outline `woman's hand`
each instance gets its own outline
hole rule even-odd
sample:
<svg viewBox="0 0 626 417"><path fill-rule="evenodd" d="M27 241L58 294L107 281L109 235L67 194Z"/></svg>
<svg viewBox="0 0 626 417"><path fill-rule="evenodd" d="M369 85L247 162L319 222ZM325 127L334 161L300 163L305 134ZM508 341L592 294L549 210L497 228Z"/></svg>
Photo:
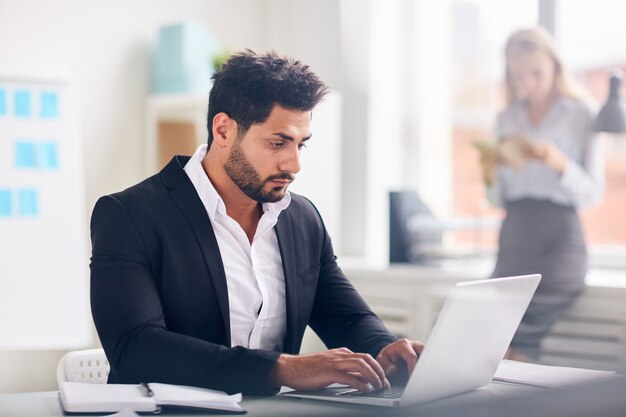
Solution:
<svg viewBox="0 0 626 417"><path fill-rule="evenodd" d="M486 186L489 187L496 181L496 171L498 162L497 145L484 141L474 141L473 144L475 148L479 151L480 157L480 164L482 171L483 180Z"/></svg>
<svg viewBox="0 0 626 417"><path fill-rule="evenodd" d="M544 141L530 143L527 152L530 158L537 160L554 169L559 175L562 175L567 164L567 158L554 143L546 141Z"/></svg>

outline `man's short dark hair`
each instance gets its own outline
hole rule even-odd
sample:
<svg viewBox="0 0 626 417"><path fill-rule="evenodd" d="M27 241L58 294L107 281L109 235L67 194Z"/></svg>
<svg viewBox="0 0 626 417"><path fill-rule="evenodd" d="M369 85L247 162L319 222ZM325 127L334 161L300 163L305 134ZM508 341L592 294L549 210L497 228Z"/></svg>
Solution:
<svg viewBox="0 0 626 417"><path fill-rule="evenodd" d="M259 55L249 49L230 57L213 76L213 86L210 93L207 124L209 149L213 140L212 123L216 114L223 112L236 121L239 135L244 135L251 125L266 121L275 105L291 110L308 111L312 110L328 92L328 88L307 66L296 60L278 56L275 51Z"/></svg>

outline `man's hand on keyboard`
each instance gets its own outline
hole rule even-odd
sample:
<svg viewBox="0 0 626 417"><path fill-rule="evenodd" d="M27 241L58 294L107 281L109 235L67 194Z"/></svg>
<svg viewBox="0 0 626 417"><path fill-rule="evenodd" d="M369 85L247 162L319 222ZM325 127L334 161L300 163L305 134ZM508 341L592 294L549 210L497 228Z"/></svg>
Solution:
<svg viewBox="0 0 626 417"><path fill-rule="evenodd" d="M363 392L369 392L373 389L389 388L389 383L381 366L375 359L368 354L353 352L346 348L337 348L325 352L303 355L292 355L282 354L270 372L270 383L276 386L285 386L304 391L319 389L333 383L339 383L347 385Z"/></svg>
<svg viewBox="0 0 626 417"><path fill-rule="evenodd" d="M424 347L423 343L406 339L401 339L383 348L376 359L383 369L387 377L391 379L393 384L405 384L411 374L420 355Z"/></svg>

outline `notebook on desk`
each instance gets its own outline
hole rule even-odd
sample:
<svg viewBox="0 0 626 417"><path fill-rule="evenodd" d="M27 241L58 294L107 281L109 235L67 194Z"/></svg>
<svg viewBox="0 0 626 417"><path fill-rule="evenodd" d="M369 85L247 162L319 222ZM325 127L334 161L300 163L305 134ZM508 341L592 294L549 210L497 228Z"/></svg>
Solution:
<svg viewBox="0 0 626 417"><path fill-rule="evenodd" d="M156 383L144 384L96 384L64 381L59 384L59 395L62 407L65 413L109 413L129 409L141 413L159 413L164 406L178 408L204 409L232 413L245 413L245 411L239 404L242 398L241 394L229 395L223 392L195 387Z"/></svg>
<svg viewBox="0 0 626 417"><path fill-rule="evenodd" d="M539 283L541 275L528 275L458 283L449 294L428 339L424 349L406 386L372 393L362 393L348 387L336 387L310 392L293 391L282 394L291 397L394 407L413 405L469 391L490 383Z"/></svg>

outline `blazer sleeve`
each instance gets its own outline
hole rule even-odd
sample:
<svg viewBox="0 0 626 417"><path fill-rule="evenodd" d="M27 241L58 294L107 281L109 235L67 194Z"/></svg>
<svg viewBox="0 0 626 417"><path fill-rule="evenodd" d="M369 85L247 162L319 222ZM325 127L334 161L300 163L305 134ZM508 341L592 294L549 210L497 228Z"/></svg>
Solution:
<svg viewBox="0 0 626 417"><path fill-rule="evenodd" d="M322 249L321 254L320 270L315 298L309 322L312 329L317 333L328 348L346 347L355 352L364 352L376 357L382 348L398 340L372 311L343 273L337 264L331 241L319 215L316 210L317 217L320 227Z"/></svg>
<svg viewBox="0 0 626 417"><path fill-rule="evenodd" d="M150 256L140 231L121 201L114 196L100 198L94 209L91 221L92 254L91 263L91 306L93 318L102 344L111 365L111 381L124 383L157 382L196 386L225 391L229 393L242 392L252 394L273 394L276 390L268 385L268 375L280 352L248 349L240 347L231 348L168 330L159 293L157 280L153 273L152 259L159 258Z"/></svg>

